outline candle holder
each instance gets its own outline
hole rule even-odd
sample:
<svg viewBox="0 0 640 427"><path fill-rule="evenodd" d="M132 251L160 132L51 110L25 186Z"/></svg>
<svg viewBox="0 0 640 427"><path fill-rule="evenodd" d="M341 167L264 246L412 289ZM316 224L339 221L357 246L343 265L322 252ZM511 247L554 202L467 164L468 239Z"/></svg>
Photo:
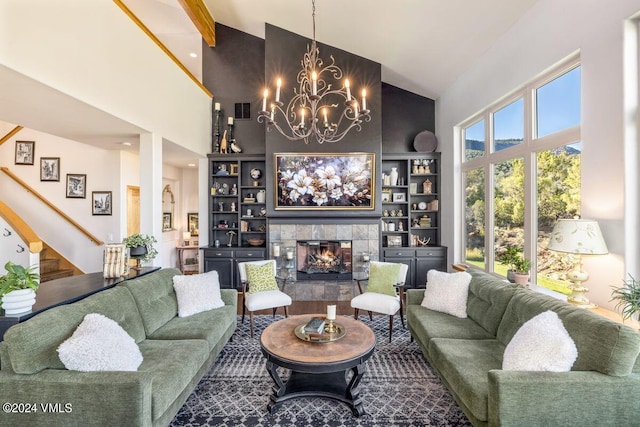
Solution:
<svg viewBox="0 0 640 427"><path fill-rule="evenodd" d="M325 319L327 320L327 324L325 326L325 332L332 334L336 333L337 332L337 328L335 324L333 319Z"/></svg>
<svg viewBox="0 0 640 427"><path fill-rule="evenodd" d="M221 137L220 128L220 120L221 112L218 108L214 112L215 119L214 132L212 144L212 153L214 153L218 154L220 150L220 135Z"/></svg>

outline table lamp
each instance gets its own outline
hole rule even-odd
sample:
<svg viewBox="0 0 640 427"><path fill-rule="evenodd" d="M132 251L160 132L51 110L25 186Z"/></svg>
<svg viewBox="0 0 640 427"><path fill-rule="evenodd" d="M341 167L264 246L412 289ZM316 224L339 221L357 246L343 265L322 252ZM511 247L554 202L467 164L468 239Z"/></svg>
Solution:
<svg viewBox="0 0 640 427"><path fill-rule="evenodd" d="M607 254L608 250L602 235L598 224L596 220L576 219L560 219L555 225L550 237L548 245L548 249L555 251L573 254L577 256L577 263L576 268L573 272L569 273L568 277L571 282L570 288L571 292L566 301L582 308L595 308L597 306L589 301L585 295L589 289L583 286L583 282L587 281L589 277L582 267L582 255L600 255Z"/></svg>
<svg viewBox="0 0 640 427"><path fill-rule="evenodd" d="M185 231L184 233L183 231L183 236L184 246L189 246L190 242L191 234L189 231Z"/></svg>

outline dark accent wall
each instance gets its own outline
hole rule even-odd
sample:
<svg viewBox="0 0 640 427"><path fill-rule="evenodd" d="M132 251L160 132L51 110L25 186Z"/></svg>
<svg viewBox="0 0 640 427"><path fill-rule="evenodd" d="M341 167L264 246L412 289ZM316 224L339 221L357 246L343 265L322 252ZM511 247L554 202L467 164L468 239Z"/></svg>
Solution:
<svg viewBox="0 0 640 427"><path fill-rule="evenodd" d="M375 62L325 44L318 43L319 52L325 66L329 64L333 55L335 63L344 73L342 80L346 77L350 79L353 96L359 96L363 87L367 88L367 105L371 112L371 121L363 123L361 131L352 130L338 143L325 143L321 145L311 139L308 145L301 141L290 141L274 130L266 133L267 170L273 171L273 154L290 152L305 153L326 153L371 152L376 154L376 170L380 170L380 159L382 151L381 102L381 65ZM295 78L301 68L301 60L311 40L267 23L265 46L265 79L273 91L278 76L288 77L288 81L284 81L280 99L286 105L292 96L294 87L299 86ZM380 216L382 211L378 199L375 204L375 210L363 212L343 211L322 212L323 216L342 217L359 216ZM267 202L267 210L270 217L309 216L317 216L318 212L298 211L274 211L273 198ZM267 188L274 188L274 174L270 173L267 178ZM325 78L330 83L337 85L341 83Z"/></svg>
<svg viewBox="0 0 640 427"><path fill-rule="evenodd" d="M359 97L363 87L367 87L367 103L371 113L371 121L363 124L361 132L353 130L339 143L320 145L313 141L307 145L302 141L289 141L274 130L266 133L264 124L257 122L257 114L262 106L262 90L267 84L271 92L269 99L273 100L276 76L284 77L281 100L286 103L297 85L296 78L301 66L301 60L312 40L266 23L265 40L216 23L217 46L211 49L203 42L203 83L214 95L213 103L220 102L224 112L222 123L226 129L227 116L234 114L234 103L247 102L251 103L251 118L246 120L235 120L234 136L245 154L266 154L266 188L274 188L273 154L286 152L307 153L371 152L376 154L376 190L375 211L337 211L323 212L323 216L348 218L353 217L380 217L382 213L378 184L381 171L381 153L413 152L413 139L417 133L423 130L435 131L435 101L382 82L381 64L319 42L320 57L328 64L333 56L335 63L351 81L353 95ZM270 197L266 200L269 217L317 217L318 212L296 211L274 211L274 199Z"/></svg>
<svg viewBox="0 0 640 427"><path fill-rule="evenodd" d="M386 83L382 83L382 144L384 153L395 153L414 152L413 144L414 136L425 129L435 133L435 101L402 89Z"/></svg>
<svg viewBox="0 0 640 427"><path fill-rule="evenodd" d="M216 47L211 48L203 42L203 55L202 59L203 73L203 83L214 95L213 103L219 102L223 111L222 123L226 129L227 117L234 115L234 104L247 102L251 104L251 119L234 120L234 136L239 146L243 149L243 153L254 154L265 154L265 137L264 126L256 121L257 114L261 106L261 90L264 86L265 40L220 24L216 24Z"/></svg>

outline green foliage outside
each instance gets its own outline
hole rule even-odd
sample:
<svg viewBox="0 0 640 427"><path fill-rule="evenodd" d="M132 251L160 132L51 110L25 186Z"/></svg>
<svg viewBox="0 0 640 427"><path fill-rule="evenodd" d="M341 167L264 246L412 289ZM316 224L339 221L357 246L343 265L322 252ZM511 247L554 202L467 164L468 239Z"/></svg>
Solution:
<svg viewBox="0 0 640 427"><path fill-rule="evenodd" d="M538 223L537 284L563 293L568 293L566 274L573 269L574 261L571 256L546 250L548 235L558 218L570 218L580 213L580 179L581 159L579 151L567 146L556 149L537 153L537 207ZM523 230L525 209L524 194L524 163L522 158L516 158L494 165L494 232L496 240L495 247L496 255L503 253L506 245L524 246ZM466 172L466 209L465 213L467 244L467 262L484 268L485 204L484 169L476 169ZM507 267L496 263L494 272L506 276Z"/></svg>

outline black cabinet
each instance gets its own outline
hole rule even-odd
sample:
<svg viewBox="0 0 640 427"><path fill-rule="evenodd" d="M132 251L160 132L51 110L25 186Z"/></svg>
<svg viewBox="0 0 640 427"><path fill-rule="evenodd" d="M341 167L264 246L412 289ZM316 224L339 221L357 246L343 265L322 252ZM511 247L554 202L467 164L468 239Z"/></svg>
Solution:
<svg viewBox="0 0 640 427"><path fill-rule="evenodd" d="M218 272L220 284L221 288L236 288L234 254L233 249L221 248L207 248L203 250L204 254L204 271L207 272L214 270Z"/></svg>
<svg viewBox="0 0 640 427"><path fill-rule="evenodd" d="M427 273L429 270L433 269L447 272L447 247L430 247L428 248L420 248L416 249L416 258L414 284L414 288L425 288Z"/></svg>
<svg viewBox="0 0 640 427"><path fill-rule="evenodd" d="M405 284L405 289L416 288L425 288L427 271L433 269L443 271L447 271L447 248L441 246L437 247L415 248L383 248L383 261L388 262L395 262L407 264L409 267Z"/></svg>
<svg viewBox="0 0 640 427"><path fill-rule="evenodd" d="M207 248L203 249L204 255L204 269L206 272L214 270L218 272L221 288L231 288L239 290L242 288L238 271L237 263L242 262L262 260L266 258L266 250L263 248L232 248L227 247L223 248Z"/></svg>

